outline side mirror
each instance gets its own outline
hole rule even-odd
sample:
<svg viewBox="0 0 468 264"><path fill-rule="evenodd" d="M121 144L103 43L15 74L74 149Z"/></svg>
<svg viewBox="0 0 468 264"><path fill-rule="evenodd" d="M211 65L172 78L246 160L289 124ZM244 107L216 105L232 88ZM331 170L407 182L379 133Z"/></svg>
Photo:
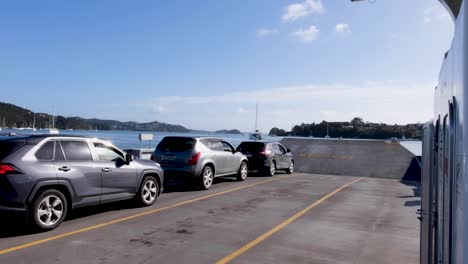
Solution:
<svg viewBox="0 0 468 264"><path fill-rule="evenodd" d="M125 161L127 165L131 163L130 162L134 160L133 156L130 154L126 154L125 157Z"/></svg>
<svg viewBox="0 0 468 264"><path fill-rule="evenodd" d="M287 152L288 153L292 152L291 151L288 147Z"/></svg>

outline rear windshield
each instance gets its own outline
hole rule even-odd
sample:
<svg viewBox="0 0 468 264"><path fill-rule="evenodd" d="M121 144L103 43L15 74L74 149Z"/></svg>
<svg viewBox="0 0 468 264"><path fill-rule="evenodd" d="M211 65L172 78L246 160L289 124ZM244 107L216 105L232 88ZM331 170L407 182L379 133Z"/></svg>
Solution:
<svg viewBox="0 0 468 264"><path fill-rule="evenodd" d="M16 141L4 140L0 140L0 160L1 160L6 157L11 153L15 151L26 144L26 142L24 141Z"/></svg>
<svg viewBox="0 0 468 264"><path fill-rule="evenodd" d="M178 137L166 137L157 145L157 150L161 151L180 152L191 150L195 147L196 140L192 138Z"/></svg>
<svg viewBox="0 0 468 264"><path fill-rule="evenodd" d="M237 151L244 153L255 153L263 151L265 149L265 145L264 143L256 142L243 142L238 146Z"/></svg>

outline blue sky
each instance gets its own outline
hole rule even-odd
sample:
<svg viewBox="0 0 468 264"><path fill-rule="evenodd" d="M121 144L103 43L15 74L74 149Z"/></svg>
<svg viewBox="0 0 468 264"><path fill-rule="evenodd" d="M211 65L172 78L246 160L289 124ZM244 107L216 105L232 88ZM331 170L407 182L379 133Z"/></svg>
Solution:
<svg viewBox="0 0 468 264"><path fill-rule="evenodd" d="M53 106L58 115L115 119L125 121L159 121L178 124L195 129L211 129L236 128L246 131L253 130L255 102L260 104L259 128L266 133L273 125L289 130L294 123L349 120L356 115L370 121L394 123L423 122L431 118L433 93L444 53L449 48L453 34L453 22L437 0L378 0L374 3L327 0L208 0L198 1L184 0L132 1L115 0L47 1L0 1L0 100L37 111L50 113Z"/></svg>

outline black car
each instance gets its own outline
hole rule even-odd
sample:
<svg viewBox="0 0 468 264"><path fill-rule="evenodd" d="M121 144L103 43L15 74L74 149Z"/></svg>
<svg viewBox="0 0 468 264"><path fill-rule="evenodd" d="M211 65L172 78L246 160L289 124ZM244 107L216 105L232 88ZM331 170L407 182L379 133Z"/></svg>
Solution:
<svg viewBox="0 0 468 264"><path fill-rule="evenodd" d="M277 170L284 170L291 175L294 171L294 160L292 154L290 150L285 148L284 146L277 142L265 142L251 141L242 142L237 148L237 151L241 152L247 156L249 163L249 169L264 172L269 176L273 176Z"/></svg>

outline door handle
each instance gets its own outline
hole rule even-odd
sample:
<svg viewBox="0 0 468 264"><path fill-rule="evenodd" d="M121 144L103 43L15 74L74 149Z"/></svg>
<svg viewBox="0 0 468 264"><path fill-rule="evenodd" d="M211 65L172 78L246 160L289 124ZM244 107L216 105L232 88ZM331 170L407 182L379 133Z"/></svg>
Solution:
<svg viewBox="0 0 468 264"><path fill-rule="evenodd" d="M102 171L105 172L109 172L112 170L109 168L103 168Z"/></svg>
<svg viewBox="0 0 468 264"><path fill-rule="evenodd" d="M64 172L67 172L71 170L70 168L66 166L63 166L59 168L57 169Z"/></svg>

